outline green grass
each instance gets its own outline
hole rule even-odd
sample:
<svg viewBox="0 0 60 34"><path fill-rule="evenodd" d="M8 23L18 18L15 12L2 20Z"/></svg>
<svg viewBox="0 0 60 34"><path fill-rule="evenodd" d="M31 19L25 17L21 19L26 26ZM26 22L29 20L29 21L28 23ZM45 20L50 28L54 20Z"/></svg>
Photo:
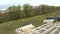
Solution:
<svg viewBox="0 0 60 34"><path fill-rule="evenodd" d="M42 19L43 21L43 15L41 16L37 16L24 19L12 21L6 23L0 24L0 34L15 34L15 29L19 28L20 27L28 24L32 24L36 26L39 26L43 24Z"/></svg>
<svg viewBox="0 0 60 34"><path fill-rule="evenodd" d="M40 26L40 25L44 24L43 21L44 18L48 16L55 16L56 14L55 13L57 12L53 12L48 14L37 16L36 16L24 19L17 20L11 21L4 23L0 24L0 34L16 34L15 29L19 28L20 27L28 24L32 24L36 26ZM58 11L58 13L59 13L59 12Z"/></svg>

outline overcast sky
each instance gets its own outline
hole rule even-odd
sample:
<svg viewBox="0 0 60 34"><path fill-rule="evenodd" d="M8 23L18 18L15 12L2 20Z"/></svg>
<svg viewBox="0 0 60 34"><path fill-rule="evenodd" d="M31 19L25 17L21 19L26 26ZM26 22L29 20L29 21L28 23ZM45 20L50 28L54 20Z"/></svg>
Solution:
<svg viewBox="0 0 60 34"><path fill-rule="evenodd" d="M18 4L22 5L28 3L35 6L42 4L50 5L59 6L60 6L60 0L0 0L0 6L5 5L7 6L5 7L12 5L18 5Z"/></svg>
<svg viewBox="0 0 60 34"><path fill-rule="evenodd" d="M10 4L11 5L15 5L19 4L22 5L26 3L28 3L32 5L37 5L44 4L51 5L60 6L60 0L0 0L0 5Z"/></svg>

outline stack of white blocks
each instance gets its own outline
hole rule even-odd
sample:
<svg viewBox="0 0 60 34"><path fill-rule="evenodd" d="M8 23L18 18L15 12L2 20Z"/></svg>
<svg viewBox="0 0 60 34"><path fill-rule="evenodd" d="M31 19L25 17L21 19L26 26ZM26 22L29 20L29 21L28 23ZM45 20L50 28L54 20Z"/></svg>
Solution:
<svg viewBox="0 0 60 34"><path fill-rule="evenodd" d="M47 24L43 25L32 30L29 32L33 32L31 34L35 33L38 34L60 34L60 26L55 25L57 24L53 25L54 24L48 25L50 24ZM28 32L28 34L29 34L29 33Z"/></svg>
<svg viewBox="0 0 60 34"><path fill-rule="evenodd" d="M60 26L55 25L57 24L52 23L49 23L45 24L41 26L35 28L29 31L20 33L18 34L60 34Z"/></svg>

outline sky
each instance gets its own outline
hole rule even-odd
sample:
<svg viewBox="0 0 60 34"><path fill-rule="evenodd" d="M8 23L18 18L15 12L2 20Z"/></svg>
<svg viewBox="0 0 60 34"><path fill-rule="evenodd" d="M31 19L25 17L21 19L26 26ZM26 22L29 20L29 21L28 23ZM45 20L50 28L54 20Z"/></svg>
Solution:
<svg viewBox="0 0 60 34"><path fill-rule="evenodd" d="M0 9L4 9L12 5L21 5L22 7L22 5L27 3L33 5L33 6L37 6L43 4L47 5L60 6L60 0L0 0Z"/></svg>

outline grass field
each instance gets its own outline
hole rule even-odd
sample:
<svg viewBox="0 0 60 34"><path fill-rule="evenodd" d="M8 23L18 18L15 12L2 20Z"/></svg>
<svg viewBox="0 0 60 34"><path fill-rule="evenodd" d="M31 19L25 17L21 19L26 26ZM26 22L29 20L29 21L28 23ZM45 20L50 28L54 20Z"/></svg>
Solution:
<svg viewBox="0 0 60 34"><path fill-rule="evenodd" d="M15 28L16 29L20 27L28 24L32 24L36 26L40 26L40 25L44 24L43 21L44 18L48 16L56 16L56 12L53 12L48 14L42 15L31 17L24 19L17 20L11 21L4 23L0 24L0 34L18 34L15 32ZM57 13L59 13L58 11Z"/></svg>

